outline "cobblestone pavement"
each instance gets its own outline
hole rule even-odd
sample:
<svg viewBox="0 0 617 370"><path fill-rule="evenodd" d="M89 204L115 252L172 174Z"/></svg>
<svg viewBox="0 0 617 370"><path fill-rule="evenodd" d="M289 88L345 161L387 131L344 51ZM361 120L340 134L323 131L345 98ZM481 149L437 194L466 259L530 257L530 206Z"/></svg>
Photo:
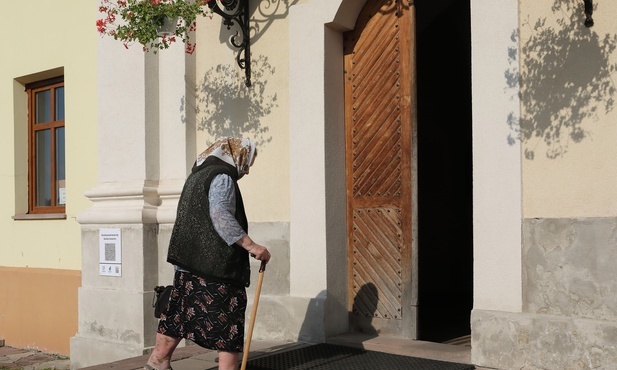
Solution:
<svg viewBox="0 0 617 370"><path fill-rule="evenodd" d="M70 360L66 357L43 353L35 350L22 349L4 346L0 348L0 370L66 370L70 369Z"/></svg>

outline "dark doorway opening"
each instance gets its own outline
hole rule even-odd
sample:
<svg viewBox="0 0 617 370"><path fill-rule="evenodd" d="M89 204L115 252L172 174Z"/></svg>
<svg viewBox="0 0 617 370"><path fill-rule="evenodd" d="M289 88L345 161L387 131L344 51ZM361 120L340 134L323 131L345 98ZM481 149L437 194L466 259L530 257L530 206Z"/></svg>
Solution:
<svg viewBox="0 0 617 370"><path fill-rule="evenodd" d="M471 51L470 0L433 0L417 3L416 14L417 18L418 166L418 339L436 342L444 342L470 335L470 317L473 299L472 184Z"/></svg>

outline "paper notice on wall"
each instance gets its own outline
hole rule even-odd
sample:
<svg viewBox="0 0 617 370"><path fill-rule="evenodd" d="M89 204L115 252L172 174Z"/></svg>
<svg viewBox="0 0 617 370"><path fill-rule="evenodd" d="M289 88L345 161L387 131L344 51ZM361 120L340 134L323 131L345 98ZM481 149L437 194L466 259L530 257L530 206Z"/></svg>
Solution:
<svg viewBox="0 0 617 370"><path fill-rule="evenodd" d="M66 203L66 188L59 188L58 191L58 204L65 205Z"/></svg>
<svg viewBox="0 0 617 370"><path fill-rule="evenodd" d="M99 230L100 261L99 266L99 274L102 276L122 276L121 244L121 229L117 228L105 228Z"/></svg>

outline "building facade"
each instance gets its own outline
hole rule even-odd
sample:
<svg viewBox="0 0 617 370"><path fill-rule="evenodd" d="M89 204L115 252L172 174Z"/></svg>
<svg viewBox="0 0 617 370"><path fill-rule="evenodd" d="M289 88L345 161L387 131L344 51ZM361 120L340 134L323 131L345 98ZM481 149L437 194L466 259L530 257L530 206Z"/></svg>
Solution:
<svg viewBox="0 0 617 370"><path fill-rule="evenodd" d="M613 176L615 165L613 149L606 146L615 136L615 112L613 108L615 57L615 27L608 20L617 10L613 5L595 2L592 28L585 27L584 2L514 1L498 5L485 1L473 1L472 6L472 33L474 101L474 307L472 314L472 357L475 363L501 368L613 368L615 361L615 347L614 275L605 267L615 261L613 230L615 193ZM508 130L508 145L502 140Z"/></svg>
<svg viewBox="0 0 617 370"><path fill-rule="evenodd" d="M0 246L0 336L8 346L33 347L47 352L68 355L70 338L77 332L77 291L81 284L81 245L80 226L76 219L77 215L89 207L90 201L82 194L97 183L96 150L96 34L91 31L95 18L95 1L25 1L3 3L7 16L1 28L6 36L0 74L0 118L4 132L2 136L2 173L0 184L3 193L0 222L3 240Z"/></svg>
<svg viewBox="0 0 617 370"><path fill-rule="evenodd" d="M314 342L345 332L443 342L470 334L473 364L495 368L610 368L615 361L615 229L616 175L614 86L617 6L595 2L593 27L585 27L584 1L450 0L423 2L372 0L250 0L252 87L245 87L245 73L236 62L237 51L229 41L232 34L216 15L198 20L195 53L189 55L178 43L154 55L105 37L96 39L96 2L57 4L50 12L67 7L83 15L83 46L77 54L74 38L53 56L39 60L10 43L16 57L4 71L5 120L14 132L6 149L5 193L10 194L3 223L11 236L0 271L8 280L29 273L70 277L64 288L78 297L63 301L79 312L69 324L71 366L77 368L147 353L154 344L156 325L151 306L154 286L171 283L173 268L165 260L178 197L195 156L218 136L251 136L259 145L259 160L241 183L252 237L272 250L273 258L266 272L254 338ZM19 137L28 138L28 89L40 88L35 82L63 75L66 86L66 219L40 220L29 200L28 149L17 145ZM38 302L9 303L0 331L9 344L21 345L8 322L18 308ZM9 287L0 290L0 297L26 299ZM113 256L105 256L105 236L113 235ZM59 195L51 206L61 207L60 182L50 188ZM74 84L87 93L70 96ZM74 129L76 117L89 123ZM23 276L15 284L33 285ZM49 244L62 245L54 255ZM43 341L32 334L30 344Z"/></svg>

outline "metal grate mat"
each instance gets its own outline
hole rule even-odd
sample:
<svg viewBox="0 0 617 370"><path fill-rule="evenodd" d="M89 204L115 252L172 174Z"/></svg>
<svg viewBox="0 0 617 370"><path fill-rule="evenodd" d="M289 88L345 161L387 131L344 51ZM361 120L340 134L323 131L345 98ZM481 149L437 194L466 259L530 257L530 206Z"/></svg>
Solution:
<svg viewBox="0 0 617 370"><path fill-rule="evenodd" d="M376 370L381 369L394 370L398 369L413 370L471 370L476 368L472 365L448 362L385 353L329 344L316 344L293 350L286 351L254 359L248 361L247 370L323 370L327 369L346 370Z"/></svg>

